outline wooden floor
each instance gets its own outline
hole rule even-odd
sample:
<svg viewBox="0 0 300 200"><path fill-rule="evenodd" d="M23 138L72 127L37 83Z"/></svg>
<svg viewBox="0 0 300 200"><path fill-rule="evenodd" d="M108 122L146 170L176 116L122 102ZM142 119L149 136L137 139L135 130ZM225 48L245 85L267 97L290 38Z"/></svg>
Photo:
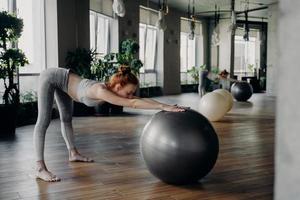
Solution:
<svg viewBox="0 0 300 200"><path fill-rule="evenodd" d="M33 151L32 138L33 126L26 126L17 129L16 139L12 141L0 141L0 199L44 199L48 200L53 199L107 199L111 200L118 199L139 199L174 199L197 199L206 200L211 199L224 200L273 199L274 159L274 110L275 100L263 94L256 94L246 103L235 102L232 110L219 122L212 123L220 139L220 153L216 165L209 175L197 185L180 187L164 184L150 174L146 168L139 152L139 140L143 127L155 111L140 111L127 109L130 115L118 117L78 117L73 120L78 147L84 155L92 156L96 162L91 164L83 163L68 163L67 158L67 153L65 145L59 131L60 125L58 120L52 121L47 134L46 145L46 160L48 167L63 180L58 183L46 183L29 177L32 172ZM198 94L183 94L183 95L163 97L157 99L165 102L174 103L197 108Z"/></svg>

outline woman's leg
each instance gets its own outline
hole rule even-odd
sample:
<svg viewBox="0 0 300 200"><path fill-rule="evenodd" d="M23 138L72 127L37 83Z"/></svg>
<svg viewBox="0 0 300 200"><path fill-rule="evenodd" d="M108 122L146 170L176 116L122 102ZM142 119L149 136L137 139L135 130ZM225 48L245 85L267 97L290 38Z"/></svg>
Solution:
<svg viewBox="0 0 300 200"><path fill-rule="evenodd" d="M204 93L206 93L205 86L204 84L199 84L198 88L199 86L198 91L198 92L201 98L202 97L206 94Z"/></svg>
<svg viewBox="0 0 300 200"><path fill-rule="evenodd" d="M44 151L45 137L46 131L50 123L51 119L52 109L54 94L55 87L51 84L48 77L49 73L41 73L40 77L38 93L38 118L34 130L33 138L36 157L36 161L37 169L36 176L41 179L47 181L58 181L61 180L50 172L48 170L44 161Z"/></svg>
<svg viewBox="0 0 300 200"><path fill-rule="evenodd" d="M87 157L80 155L80 154L77 150L74 143L74 137L72 123L73 106L73 102L70 96L63 91L56 89L55 92L55 99L58 106L58 108L60 116L61 124L61 128L62 134L66 144L69 151L69 160L71 161L88 162L92 162L93 160Z"/></svg>

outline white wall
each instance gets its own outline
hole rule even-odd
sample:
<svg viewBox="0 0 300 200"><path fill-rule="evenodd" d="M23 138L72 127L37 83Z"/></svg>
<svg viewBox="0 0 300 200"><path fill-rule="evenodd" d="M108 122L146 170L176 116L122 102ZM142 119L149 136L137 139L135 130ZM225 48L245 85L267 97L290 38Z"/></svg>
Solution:
<svg viewBox="0 0 300 200"><path fill-rule="evenodd" d="M276 96L277 92L278 70L278 60L279 54L277 28L278 30L278 23L277 25L278 17L278 4L273 4L275 5L270 5L268 9L268 29L267 50L267 80L266 84L267 90L267 94L271 96Z"/></svg>
<svg viewBox="0 0 300 200"><path fill-rule="evenodd" d="M46 55L46 68L57 67L58 65L58 41L57 36L58 38L57 31L57 0L49 0L45 1L45 36L46 40L45 43L46 49L45 47Z"/></svg>
<svg viewBox="0 0 300 200"><path fill-rule="evenodd" d="M278 82L277 98L276 119L275 167L275 200L298 200L300 196L299 184L300 185L300 132L300 109L299 105L300 93L299 80L300 68L299 60L300 44L299 46L300 36L299 32L300 30L300 1L288 0L280 1L278 19L279 20L278 33L279 44L278 49L279 61L276 69L280 75L277 80Z"/></svg>
<svg viewBox="0 0 300 200"><path fill-rule="evenodd" d="M64 0L62 1L57 1L57 19L58 31L57 35L58 43L58 66L61 67L65 66L65 59L68 51L72 51L79 47L88 49L90 48L89 27L89 0Z"/></svg>
<svg viewBox="0 0 300 200"><path fill-rule="evenodd" d="M219 26L219 44L220 45L216 46L211 45L211 41L210 41L209 40L210 48L210 55L208 56L210 60L209 64L211 68L215 67L219 67L220 70L227 69L225 70L230 71L230 64L231 44L231 32L229 28L231 23L229 19L221 19L218 26ZM212 34L212 33L214 29L214 22L210 20L209 25L209 30L210 28L209 34ZM219 48L219 56L217 53L217 48ZM216 60L219 59L219 65ZM211 40L211 36L207 38Z"/></svg>
<svg viewBox="0 0 300 200"><path fill-rule="evenodd" d="M177 11L178 10L172 9L166 17L166 21L167 27L166 31L164 33L164 70L163 93L166 94L178 94L181 92L180 79L180 18L182 15L182 13Z"/></svg>
<svg viewBox="0 0 300 200"><path fill-rule="evenodd" d="M231 45L231 32L229 28L231 23L232 22L228 19L222 19L224 20L220 20L220 25L219 23L220 29L220 33L219 37L220 37L219 56L219 69L221 70L225 69L228 71L230 71L230 63Z"/></svg>

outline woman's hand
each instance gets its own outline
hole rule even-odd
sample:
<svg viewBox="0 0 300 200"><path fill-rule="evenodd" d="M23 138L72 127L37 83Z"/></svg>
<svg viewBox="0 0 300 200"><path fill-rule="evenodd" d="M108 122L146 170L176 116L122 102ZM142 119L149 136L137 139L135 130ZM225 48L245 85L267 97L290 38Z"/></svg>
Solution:
<svg viewBox="0 0 300 200"><path fill-rule="evenodd" d="M187 107L183 107L176 105L164 105L162 110L172 112L183 112L187 109L190 109Z"/></svg>

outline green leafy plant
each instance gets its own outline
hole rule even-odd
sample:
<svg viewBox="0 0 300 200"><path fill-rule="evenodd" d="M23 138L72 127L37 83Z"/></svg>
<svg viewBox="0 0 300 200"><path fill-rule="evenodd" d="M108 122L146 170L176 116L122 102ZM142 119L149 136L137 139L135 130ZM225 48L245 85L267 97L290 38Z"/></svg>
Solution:
<svg viewBox="0 0 300 200"><path fill-rule="evenodd" d="M97 80L103 82L107 82L112 75L117 71L118 67L116 60L115 62L115 57L116 57L115 53L110 53L106 55L105 55L103 59L100 59L94 60L91 66L91 72Z"/></svg>
<svg viewBox="0 0 300 200"><path fill-rule="evenodd" d="M199 69L201 71L207 70L207 68L206 64L204 64L200 66Z"/></svg>
<svg viewBox="0 0 300 200"><path fill-rule="evenodd" d="M136 55L139 51L139 45L135 40L129 39L127 39L122 42L121 43L120 53L117 54L116 57L118 63L122 65L126 65L130 67L133 73L138 74L140 69L143 65L141 61L137 58L135 57L138 55Z"/></svg>
<svg viewBox="0 0 300 200"><path fill-rule="evenodd" d="M255 64L248 64L248 69L250 72L254 72L254 68L255 70L254 65Z"/></svg>
<svg viewBox="0 0 300 200"><path fill-rule="evenodd" d="M190 74L190 75L193 79L193 83L198 83L199 79L199 68L198 68L195 66L194 65L191 69L187 70L187 73Z"/></svg>
<svg viewBox="0 0 300 200"><path fill-rule="evenodd" d="M139 71L143 64L136 56L139 50L139 44L135 41L131 39L128 39L121 42L120 47L120 52L118 53L110 53L106 55L105 55L103 59L94 60L91 66L91 72L95 77L98 80L104 82L108 81L109 77L110 77L115 73L116 73L120 65L125 65L130 67L132 72L137 75L139 74Z"/></svg>
<svg viewBox="0 0 300 200"><path fill-rule="evenodd" d="M76 51L70 51L68 52L65 60L66 60L66 68L72 69L74 72L83 78L85 78L92 79L93 77L91 70L92 63L95 62L96 56L96 52L93 50L88 50L84 48L78 48L74 50Z"/></svg>
<svg viewBox="0 0 300 200"><path fill-rule="evenodd" d="M23 28L23 20L4 11L0 13L0 77L3 81L5 89L3 96L3 100L5 105L11 104L18 105L20 102L20 97L18 85L15 81L16 79L18 68L24 66L29 63L24 53L19 49L14 47L16 42L21 35Z"/></svg>
<svg viewBox="0 0 300 200"><path fill-rule="evenodd" d="M216 74L216 75L220 73L220 71L218 67L212 67L211 69L211 73Z"/></svg>
<svg viewBox="0 0 300 200"><path fill-rule="evenodd" d="M211 69L211 73L215 75L218 75L220 72L219 68L217 67L212 67ZM211 84L219 84L219 78L216 76L215 76L216 78L212 80L210 80Z"/></svg>
<svg viewBox="0 0 300 200"><path fill-rule="evenodd" d="M30 124L34 124L36 122L38 114L37 97L37 92L32 90L31 90L20 94L20 100L21 104L20 105L17 114L17 126L21 126Z"/></svg>
<svg viewBox="0 0 300 200"><path fill-rule="evenodd" d="M189 75L193 78L193 82L194 84L199 82L199 72L202 71L206 70L206 65L204 64L198 67L194 66L190 69L186 71L188 72L186 73L191 74Z"/></svg>
<svg viewBox="0 0 300 200"><path fill-rule="evenodd" d="M32 90L30 91L28 91L20 95L21 98L20 99L21 103L23 103L36 102L37 100L37 92Z"/></svg>

